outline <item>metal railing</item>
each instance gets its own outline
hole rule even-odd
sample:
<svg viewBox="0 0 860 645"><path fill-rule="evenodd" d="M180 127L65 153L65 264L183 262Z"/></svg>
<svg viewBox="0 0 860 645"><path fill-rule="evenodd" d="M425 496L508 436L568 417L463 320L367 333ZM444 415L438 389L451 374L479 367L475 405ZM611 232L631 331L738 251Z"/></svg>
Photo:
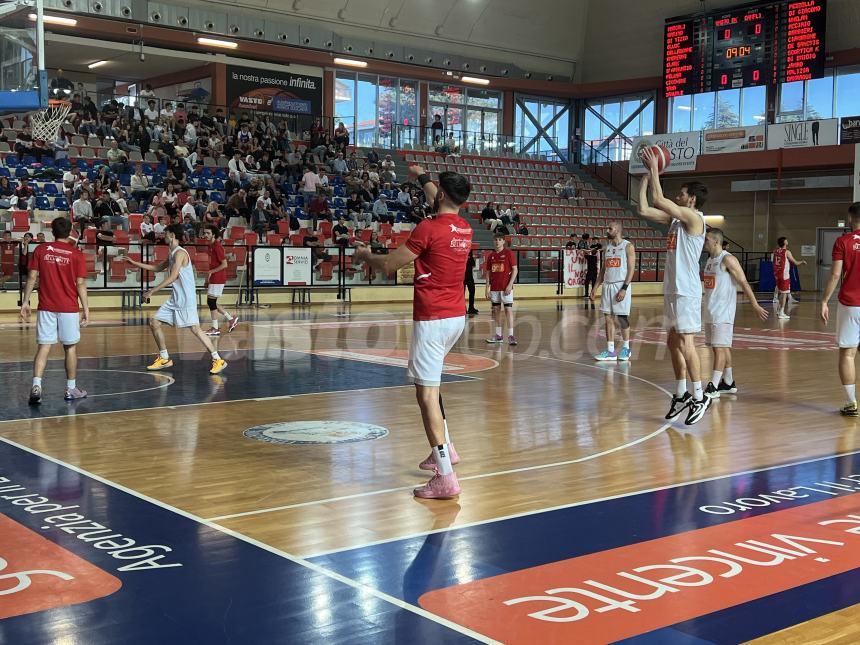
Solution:
<svg viewBox="0 0 860 645"><path fill-rule="evenodd" d="M393 124L384 140L396 149L422 149L437 150L441 152L487 156L517 157L522 155L521 150L529 143L533 141L534 137L507 135L496 133L451 129L439 131L427 126ZM528 158L550 161L559 161L557 155L551 150L538 153L527 153ZM448 144L449 134L453 139L453 146ZM552 138L554 143L558 146L557 138Z"/></svg>
<svg viewBox="0 0 860 645"><path fill-rule="evenodd" d="M612 160L606 152L599 150L586 141L576 141L575 158L579 165L590 174L611 187L625 199L629 201L631 193L631 181L632 177L625 166L619 162Z"/></svg>

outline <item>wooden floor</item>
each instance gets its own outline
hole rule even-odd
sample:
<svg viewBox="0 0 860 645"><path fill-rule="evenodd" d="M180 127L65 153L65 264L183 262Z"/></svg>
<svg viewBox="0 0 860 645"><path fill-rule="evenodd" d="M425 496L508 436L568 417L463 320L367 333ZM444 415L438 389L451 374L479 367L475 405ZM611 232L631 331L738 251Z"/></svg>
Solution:
<svg viewBox="0 0 860 645"><path fill-rule="evenodd" d="M738 307L734 372L740 394L715 402L704 421L692 428L663 421L674 382L660 331L661 298L640 298L634 302L634 360L628 365L597 365L590 356L604 348L599 313L576 300L523 302L517 305L519 347L489 347L484 339L491 332L485 303L453 352L490 360L442 387L451 434L463 461L457 469L463 491L458 501L418 502L409 493L426 478L415 467L428 453L411 387L367 382L361 370L339 374L349 383L348 391L308 392L261 398L255 391L231 392L230 401L220 395L263 364L279 360L284 351L318 355L334 350L398 357L407 349L411 327L408 306L327 307L241 312L246 322L220 341L220 350L230 364L222 379L212 379L210 400L170 401L170 407L139 406L136 393L118 394L123 410L0 421L1 437L301 558L428 532L736 473L860 450L857 423L835 414L844 397L837 376L833 332L816 319L814 302L801 302L788 322L759 323L744 305ZM255 425L297 420L337 420L382 425L391 432L385 439L334 445L276 445L248 439L242 432ZM116 357L142 368L154 352L149 332L138 313L128 319L116 312L96 314L97 324L83 331L80 357ZM860 612L855 605L759 639L768 643L860 643ZM3 365L32 360L34 330L0 316L0 355ZM170 349L202 356L194 338L167 332ZM199 374L183 372L183 378L209 382L201 361ZM25 373L12 396L24 396L30 379ZM706 375L710 375L711 359L705 347L699 349ZM296 379L286 363L271 378ZM91 387L86 369L78 378L81 387Z"/></svg>

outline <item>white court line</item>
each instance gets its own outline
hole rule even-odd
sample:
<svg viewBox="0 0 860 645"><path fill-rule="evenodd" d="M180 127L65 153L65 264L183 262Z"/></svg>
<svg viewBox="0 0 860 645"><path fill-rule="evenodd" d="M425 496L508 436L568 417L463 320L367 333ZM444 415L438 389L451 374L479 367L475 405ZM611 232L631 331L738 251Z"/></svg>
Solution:
<svg viewBox="0 0 860 645"><path fill-rule="evenodd" d="M535 465L462 477L457 478L460 481L474 480L570 465L580 463L601 457L633 446L648 440L665 431L671 424L666 424L650 434L635 440L601 452L574 459L558 462ZM365 492L356 494L281 506L209 518L210 521L218 521L272 512L372 496L399 491L413 490L417 486L413 485Z"/></svg>
<svg viewBox="0 0 860 645"><path fill-rule="evenodd" d="M133 490L78 467L1 436L0 441L41 458L70 469L103 484L196 522L279 556L301 566L351 587L361 592L370 594L383 601L422 617L484 643L499 643L486 636L431 613L416 605L409 603L335 572L301 557L293 555L232 530L213 523L207 520Z"/></svg>
<svg viewBox="0 0 860 645"><path fill-rule="evenodd" d="M92 394L88 393L87 398L104 397L133 394L166 388L175 383L175 379L167 374L162 374L155 372L145 372L128 370L86 369L81 368L77 370L78 373L87 372L101 372L122 373L139 374L167 379L160 385L134 390L110 393ZM5 373L31 373L32 369L20 370L5 371ZM45 372L53 372L66 373L61 369L56 369L50 370L46 369ZM36 417L39 418L55 418L53 417ZM59 415L63 417L69 415Z"/></svg>
<svg viewBox="0 0 860 645"><path fill-rule="evenodd" d="M659 435L672 425L667 423L651 433L637 439L603 451L574 459L557 462L536 465L463 477L458 481L466 481L533 471L576 464L599 458L615 452L629 448ZM378 490L369 491L325 499L285 505L208 518L212 521L219 521L279 511L378 495L415 489L415 485L411 485ZM612 371L603 366L552 358L558 361L591 368L601 371ZM625 374L625 377L632 378L652 386L668 395L668 391L656 384L643 378ZM526 354L521 355L532 358L550 358Z"/></svg>
<svg viewBox="0 0 860 645"><path fill-rule="evenodd" d="M576 502L540 509L528 511L436 529L414 533L409 535L379 540L356 546L344 547L321 552L306 556L307 559L315 558L358 549L362 549L388 543L408 540L433 534L442 533L549 512L639 495L645 494L713 481L806 464L836 458L859 454L860 450L852 451L760 468L704 478L662 486Z"/></svg>

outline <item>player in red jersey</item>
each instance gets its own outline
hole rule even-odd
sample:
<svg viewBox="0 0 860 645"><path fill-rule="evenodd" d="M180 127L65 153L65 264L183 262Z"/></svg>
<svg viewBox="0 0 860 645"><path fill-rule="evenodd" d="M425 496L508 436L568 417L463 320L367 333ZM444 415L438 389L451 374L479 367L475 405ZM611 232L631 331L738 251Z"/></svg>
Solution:
<svg viewBox="0 0 860 645"><path fill-rule="evenodd" d="M486 297L491 301L492 309L492 316L495 326L495 333L491 338L487 339L487 343L503 343L502 328L503 319L502 305L504 308L509 330L508 341L509 345L514 346L518 344L514 334L513 287L517 277L518 271L516 256L510 249L506 248L505 235L494 235L494 251L488 254L486 260L487 274Z"/></svg>
<svg viewBox="0 0 860 645"><path fill-rule="evenodd" d="M786 237L780 237L777 241L778 246L772 254L773 270L779 297L777 313L777 318L783 320L788 320L790 319L785 310L790 292L790 265L798 266L808 263L804 260L796 261L792 254L788 249L788 241Z"/></svg>
<svg viewBox="0 0 860 645"><path fill-rule="evenodd" d="M0 241L0 289L5 290L6 283L13 277L15 269L15 252L18 245L12 237L11 231L3 231Z"/></svg>
<svg viewBox="0 0 860 645"><path fill-rule="evenodd" d="M56 217L51 224L54 241L41 244L35 249L30 260L28 277L22 297L21 318L26 323L30 318L29 299L38 279L37 343L38 347L34 360L34 373L29 400L30 405L42 403L42 377L45 370L51 347L59 341L65 349L66 386L64 398L69 401L86 398L87 392L77 387L76 380L77 359L76 346L80 339L80 328L88 325L89 311L86 284L86 266L83 254L69 238L72 227L71 220L65 217ZM79 314L78 300L83 308L83 316Z"/></svg>
<svg viewBox="0 0 860 645"><path fill-rule="evenodd" d="M226 283L226 273L227 263L225 251L220 241L221 233L219 229L212 225L206 225L204 229L204 238L210 245L210 268L207 274L207 304L210 310L211 318L211 327L204 333L209 336L220 336L219 321L219 314L223 316L229 324L228 332L232 332L238 324L239 320L238 315L234 316L218 305L218 298L223 294L223 290Z"/></svg>
<svg viewBox="0 0 860 645"><path fill-rule="evenodd" d="M824 291L821 307L821 317L826 325L829 320L829 303L841 276L842 285L839 291L837 313L837 338L839 346L839 372L848 402L840 411L843 416L858 417L858 410L856 394L855 358L860 340L860 202L855 202L848 208L852 231L838 238L833 246L831 275Z"/></svg>
<svg viewBox="0 0 860 645"><path fill-rule="evenodd" d="M381 273L389 274L414 261L415 266L412 341L410 345L408 373L416 388L416 395L432 454L418 467L436 472L426 485L414 490L414 495L421 498L446 499L459 495L460 489L453 467L460 460L450 440L440 393L440 387L445 357L460 337L465 326L463 277L471 248L473 231L470 225L458 215L459 209L468 199L471 189L470 183L464 176L454 172L440 172L438 188L420 166L410 166L410 179L422 186L428 202L432 204L435 216L422 221L415 227L406 243L387 255L373 255L368 247L359 243L355 252L354 262L365 262Z"/></svg>

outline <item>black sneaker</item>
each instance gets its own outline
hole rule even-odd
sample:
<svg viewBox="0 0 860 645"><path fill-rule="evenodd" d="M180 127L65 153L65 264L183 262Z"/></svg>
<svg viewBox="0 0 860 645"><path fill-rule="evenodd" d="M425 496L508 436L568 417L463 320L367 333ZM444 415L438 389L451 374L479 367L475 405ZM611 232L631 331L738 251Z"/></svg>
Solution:
<svg viewBox="0 0 860 645"><path fill-rule="evenodd" d="M720 391L714 386L713 382L709 382L704 392L704 396L711 398L720 398Z"/></svg>
<svg viewBox="0 0 860 645"><path fill-rule="evenodd" d="M858 407L856 402L851 402L846 405L840 409L840 415L848 417L856 417L860 416L860 413L858 413Z"/></svg>
<svg viewBox="0 0 860 645"><path fill-rule="evenodd" d="M689 404L689 412L685 420L685 425L692 425L698 422L704 415L712 403L712 399L710 397L704 396L702 400L692 400Z"/></svg>
<svg viewBox="0 0 860 645"><path fill-rule="evenodd" d="M34 385L31 390L28 401L29 405L37 405L41 403L42 399L42 390L40 386Z"/></svg>
<svg viewBox="0 0 860 645"><path fill-rule="evenodd" d="M734 380L731 384L727 384L724 380L721 380L716 390L721 394L737 394L738 389Z"/></svg>
<svg viewBox="0 0 860 645"><path fill-rule="evenodd" d="M685 392L684 396L680 398L673 395L669 411L666 415L664 419L672 420L678 417L689 404L692 399L692 395L688 392Z"/></svg>

